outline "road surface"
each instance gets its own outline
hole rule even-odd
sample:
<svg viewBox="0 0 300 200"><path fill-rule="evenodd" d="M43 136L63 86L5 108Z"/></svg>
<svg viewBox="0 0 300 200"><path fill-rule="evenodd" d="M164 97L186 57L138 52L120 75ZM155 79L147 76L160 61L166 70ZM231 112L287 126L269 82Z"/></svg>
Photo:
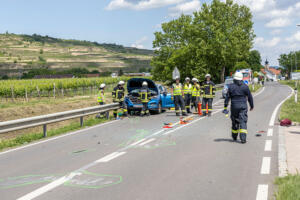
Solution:
<svg viewBox="0 0 300 200"><path fill-rule="evenodd" d="M282 86L277 83L270 83L254 97L255 105L255 110L249 113L248 141L245 145L231 140L231 120L221 113L224 101L220 97L220 91L215 99L214 112L211 118L194 116L188 124L179 124L179 118L171 111L158 115L142 118L136 117L112 122L43 141L5 152L0 153L0 200L18 199L23 200L35 199L52 200L80 200L84 199L93 200L99 199L112 200L163 200L167 199L178 200L188 199L215 200L248 200L259 199L263 200L272 197L274 191L273 182L278 173L278 127L272 125L272 120L276 119L274 110L292 91L286 86ZM175 123L171 129L163 129L164 123L171 123ZM263 131L261 137L255 136L259 131Z"/></svg>

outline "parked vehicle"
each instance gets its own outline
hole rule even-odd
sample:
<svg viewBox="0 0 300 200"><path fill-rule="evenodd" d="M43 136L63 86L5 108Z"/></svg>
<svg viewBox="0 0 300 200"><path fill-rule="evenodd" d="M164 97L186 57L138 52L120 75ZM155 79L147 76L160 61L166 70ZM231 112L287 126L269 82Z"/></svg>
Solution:
<svg viewBox="0 0 300 200"><path fill-rule="evenodd" d="M139 92L142 87L142 84L145 80L148 84L148 86L151 93L151 99L148 104L149 109L151 113L155 113L158 114L170 108L174 107L174 102L172 101L171 94L168 94L166 89L163 85L157 84L153 81L149 79L141 78L133 78L129 80L128 79L127 86L128 94L125 98L125 102L127 106L129 114L130 113L137 111L141 111L142 107L142 103L140 99L139 98Z"/></svg>
<svg viewBox="0 0 300 200"><path fill-rule="evenodd" d="M253 78L253 74L251 69L240 69L242 70L237 70L243 73L243 80L246 85L247 83L247 85L251 83Z"/></svg>
<svg viewBox="0 0 300 200"><path fill-rule="evenodd" d="M229 78L225 80L224 86L222 92L222 97L225 98L228 91L228 85L233 83L233 78Z"/></svg>

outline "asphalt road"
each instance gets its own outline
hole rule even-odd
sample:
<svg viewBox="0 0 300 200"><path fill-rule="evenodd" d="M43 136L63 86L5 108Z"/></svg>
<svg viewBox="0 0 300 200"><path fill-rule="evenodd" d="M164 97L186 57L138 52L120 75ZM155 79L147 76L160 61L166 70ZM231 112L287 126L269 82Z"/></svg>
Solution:
<svg viewBox="0 0 300 200"><path fill-rule="evenodd" d="M255 110L249 113L248 141L245 145L231 140L231 120L221 113L223 102L219 96L215 99L214 114L211 118L194 116L188 124L179 124L179 118L171 111L158 115L141 118L137 117L116 121L34 144L20 149L0 153L0 200L20 199L24 200L35 199L56 200L65 199L76 200L89 199L122 200L126 199L147 200L169 199L180 200L186 199L217 200L244 200L263 199L271 198L273 194L273 182L278 173L278 131L276 126L270 126L269 122L275 107L291 93L290 89L277 83L269 83L255 98ZM164 123L171 123L175 123L171 129L163 129ZM256 137L257 131L264 131L260 137ZM274 134L268 133L268 129L272 129Z"/></svg>

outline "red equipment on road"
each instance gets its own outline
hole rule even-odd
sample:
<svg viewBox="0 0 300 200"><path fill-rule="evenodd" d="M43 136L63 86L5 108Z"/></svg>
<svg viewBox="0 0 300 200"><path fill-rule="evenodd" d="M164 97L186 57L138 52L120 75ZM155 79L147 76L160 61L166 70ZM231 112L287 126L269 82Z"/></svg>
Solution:
<svg viewBox="0 0 300 200"><path fill-rule="evenodd" d="M198 106L198 113L201 117L203 115L202 110L202 105L199 101Z"/></svg>

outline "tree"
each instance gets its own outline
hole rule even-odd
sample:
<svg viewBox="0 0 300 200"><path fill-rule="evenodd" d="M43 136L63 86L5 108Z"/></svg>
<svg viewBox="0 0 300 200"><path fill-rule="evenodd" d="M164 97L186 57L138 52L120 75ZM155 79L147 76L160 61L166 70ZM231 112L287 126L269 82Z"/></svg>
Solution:
<svg viewBox="0 0 300 200"><path fill-rule="evenodd" d="M155 79L166 80L171 80L172 76L172 72L176 65L181 73L181 77L190 76L201 78L207 73L212 74L214 78L223 82L225 74L230 72L234 67L235 63L248 58L254 37L252 15L248 7L234 4L232 0L227 0L225 4L219 0L213 0L210 5L205 3L202 6L201 11L194 13L193 17L186 15L182 15L178 18L167 23L162 24L162 32L156 32L153 47L157 49L154 54L156 54L151 63L154 67L152 71Z"/></svg>
<svg viewBox="0 0 300 200"><path fill-rule="evenodd" d="M124 73L122 69L120 69L118 74L119 76L123 76Z"/></svg>
<svg viewBox="0 0 300 200"><path fill-rule="evenodd" d="M262 69L261 61L262 63L260 52L256 50L252 50L251 52L250 50L250 54L248 60L247 58L247 62L250 66L250 68L254 71L260 71L261 67Z"/></svg>
<svg viewBox="0 0 300 200"><path fill-rule="evenodd" d="M241 61L243 62L238 62L234 65L236 66L234 67L232 72L234 72L238 70L245 69L249 69L250 67L250 65L245 61Z"/></svg>
<svg viewBox="0 0 300 200"><path fill-rule="evenodd" d="M296 51L298 52L291 52L288 54L281 54L278 60L280 65L284 67L283 72L283 73L288 75L289 76L290 76L290 72L292 72L297 69L300 69L300 51ZM297 56L297 60L296 58Z"/></svg>

